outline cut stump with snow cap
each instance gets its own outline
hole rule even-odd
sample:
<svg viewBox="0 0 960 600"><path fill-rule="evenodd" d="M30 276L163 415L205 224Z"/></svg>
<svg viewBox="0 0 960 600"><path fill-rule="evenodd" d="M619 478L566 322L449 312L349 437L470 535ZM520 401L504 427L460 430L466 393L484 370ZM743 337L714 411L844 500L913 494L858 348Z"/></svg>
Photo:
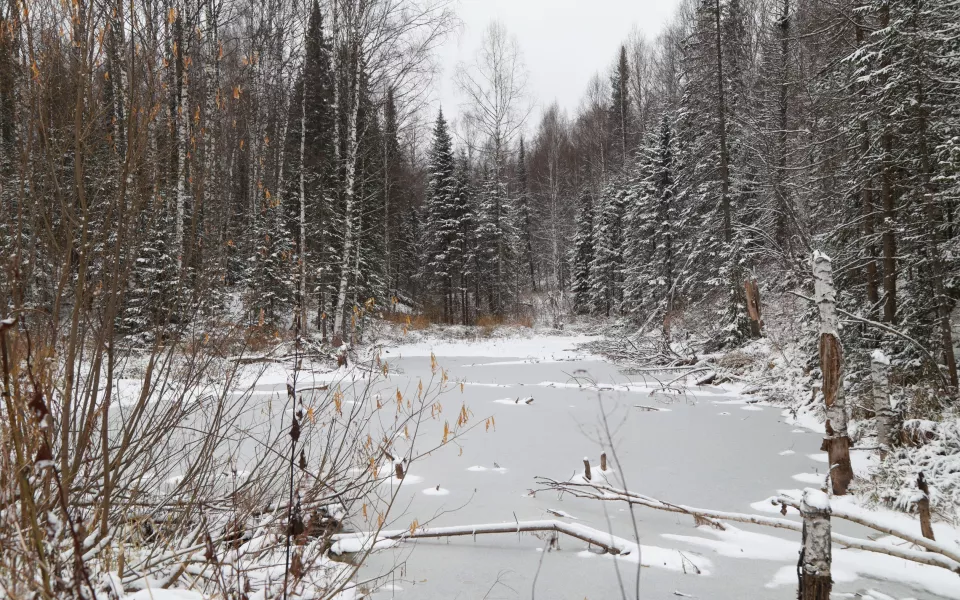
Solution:
<svg viewBox="0 0 960 600"><path fill-rule="evenodd" d="M888 379L889 359L880 349L875 349L871 356L871 375L878 446L881 460L886 456L892 445L892 437L896 415L890 400Z"/></svg>
<svg viewBox="0 0 960 600"><path fill-rule="evenodd" d="M799 600L829 600L832 587L831 568L831 528L830 519L831 511L828 497L825 493L808 487L804 492L800 506L800 511L803 519L802 540L799 569L799 583L798 596Z"/></svg>

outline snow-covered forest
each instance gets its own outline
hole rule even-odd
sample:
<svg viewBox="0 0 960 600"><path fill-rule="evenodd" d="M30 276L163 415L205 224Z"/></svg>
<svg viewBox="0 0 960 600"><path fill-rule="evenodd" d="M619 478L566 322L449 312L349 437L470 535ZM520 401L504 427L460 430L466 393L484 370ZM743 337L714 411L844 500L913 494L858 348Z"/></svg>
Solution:
<svg viewBox="0 0 960 600"><path fill-rule="evenodd" d="M695 516L697 528L725 531L722 543L778 552L728 525L733 522L804 532L798 586L803 600L828 600L832 582L887 577L889 565L850 556L860 550L911 565L894 591L960 596L960 425L956 355L960 289L960 4L954 0L680 0L658 35L629 34L587 83L577 107L539 96L523 56L528 42L494 19L469 58L444 74L444 43L463 29L454 0L8 0L0 2L0 319L4 402L0 414L0 599L235 599L384 597L385 574L407 569L400 554L387 569L382 554L416 538L505 533L497 522L429 528L466 497L421 515L403 488L424 480L415 468L442 452L469 453L508 416L542 406L541 393L598 395L602 467L579 451L564 476L546 457L523 464L524 497L572 498L576 508L619 501L629 507L633 527L620 529L585 507L590 524L552 507L530 518L477 512L476 519L511 521L514 534L552 535L537 551L551 552L560 534L637 564L636 594L624 582L601 593L641 598L640 566L706 574L713 566L702 555L643 545L634 506ZM612 402L655 419L695 388L723 403L781 407L786 421L822 433L827 474L796 478L815 487L792 495L770 482L739 491L803 521L740 514L757 507L732 494L713 510L710 493L663 502L629 487L630 450L616 458L618 434L602 395L647 393L645 404ZM443 361L465 356L573 363L577 371L541 368L544 379L457 369ZM862 528L833 534L835 561L857 576L830 578L832 515ZM438 102L439 79L451 76L459 104ZM715 597L741 597L751 589L721 588ZM496 389L540 384L535 394ZM439 481L425 496L450 496Z"/></svg>

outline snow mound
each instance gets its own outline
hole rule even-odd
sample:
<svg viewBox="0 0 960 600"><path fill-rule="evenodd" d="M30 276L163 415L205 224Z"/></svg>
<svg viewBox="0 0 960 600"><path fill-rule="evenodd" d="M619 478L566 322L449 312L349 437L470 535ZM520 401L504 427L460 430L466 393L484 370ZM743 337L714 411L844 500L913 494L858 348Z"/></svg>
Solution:
<svg viewBox="0 0 960 600"><path fill-rule="evenodd" d="M891 556L842 548L835 545L832 552L832 575L835 582L851 582L861 578L897 582L949 598L960 600L960 588L957 584L957 576L946 569L915 563ZM739 529L726 523L726 532L704 527L697 529L717 539L694 536L663 534L664 538L711 549L722 556L751 560L762 560L785 563L766 586L770 588L782 586L795 586L797 581L796 568L797 554L800 547L800 535L796 534L789 539Z"/></svg>

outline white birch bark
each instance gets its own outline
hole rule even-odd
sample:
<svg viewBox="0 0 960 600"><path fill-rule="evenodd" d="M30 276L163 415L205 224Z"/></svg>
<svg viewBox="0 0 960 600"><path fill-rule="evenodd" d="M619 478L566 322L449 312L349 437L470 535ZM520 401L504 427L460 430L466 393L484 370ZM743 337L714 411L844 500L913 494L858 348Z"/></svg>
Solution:
<svg viewBox="0 0 960 600"><path fill-rule="evenodd" d="M830 519L831 511L828 497L825 493L808 487L804 492L800 506L800 511L803 518L803 536L802 575L830 578L831 572L831 526Z"/></svg>
<svg viewBox="0 0 960 600"><path fill-rule="evenodd" d="M299 314L301 331L305 333L307 326L307 301L306 250L306 200L305 179L306 165L304 164L305 156L307 86L304 76L301 103L301 123L300 158L299 165L300 169L299 180L300 207L299 224L299 242L300 254L299 259L300 299Z"/></svg>
<svg viewBox="0 0 960 600"><path fill-rule="evenodd" d="M183 70L180 74L180 79L177 83L178 89L175 120L177 145L177 183L175 237L175 247L177 254L177 271L181 273L184 250L184 231L185 207L187 200L186 177L185 169L186 165L187 137L187 120L185 100L186 61L180 56L176 56L176 60L183 64ZM184 53L184 48L179 48L177 53Z"/></svg>
<svg viewBox="0 0 960 600"><path fill-rule="evenodd" d="M334 323L334 336L339 335L342 339L345 322L345 307L347 299L350 270L354 241L355 179L358 140L357 133L357 124L359 99L360 67L359 57L355 57L355 63L349 84L351 88L350 97L348 104L349 113L347 121L347 144L345 162L344 191L345 199L344 230L344 246L342 251L340 276ZM353 51L357 52L359 46L354 39L354 46Z"/></svg>
<svg viewBox="0 0 960 600"><path fill-rule="evenodd" d="M839 348L839 322L836 304L836 291L833 280L831 259L825 254L816 250L813 255L813 272L815 289L814 298L819 310L821 336L829 335L834 337ZM847 420L842 381L843 366L841 361L836 393L832 403L828 403L826 407L826 417L830 423L835 436L847 437Z"/></svg>
<svg viewBox="0 0 960 600"><path fill-rule="evenodd" d="M880 452L882 459L890 449L894 415L894 411L890 401L888 376L889 360L879 348L871 354L871 365L872 393L873 397L877 432L877 440Z"/></svg>

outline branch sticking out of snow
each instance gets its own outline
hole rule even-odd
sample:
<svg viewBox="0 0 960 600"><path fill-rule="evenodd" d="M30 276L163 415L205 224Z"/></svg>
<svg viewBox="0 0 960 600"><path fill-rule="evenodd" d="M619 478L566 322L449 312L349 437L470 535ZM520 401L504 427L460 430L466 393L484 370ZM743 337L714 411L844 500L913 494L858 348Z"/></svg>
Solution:
<svg viewBox="0 0 960 600"><path fill-rule="evenodd" d="M706 524L719 529L725 529L724 521L748 523L802 532L802 524L792 520L756 515L719 511L667 503L648 496L622 490L598 482L578 481L568 481L562 482L538 476L537 482L549 489L570 494L576 497L608 501L620 501L664 511L691 515L698 524ZM847 510L836 509L832 516L846 519L893 535L927 549L929 552L918 551L889 544L859 539L835 533L830 534L832 541L847 547L888 555L915 562L939 567L960 574L960 562L958 553L941 543L911 535L905 532L875 524L862 515L856 515ZM775 497L770 500L776 504L783 504L799 509L800 504L795 499L787 497Z"/></svg>
<svg viewBox="0 0 960 600"><path fill-rule="evenodd" d="M642 556L638 544L603 531L576 523L568 523L556 520L538 520L446 527L423 527L405 530L383 531L378 534L370 532L336 534L332 537L334 544L332 551L356 552L365 549L375 539L375 549L406 540L414 539L471 536L486 534L512 534L528 532L558 532L599 547L607 554L639 560L644 559L643 566L658 566L703 575L712 564L704 557L690 555L651 546L642 546ZM668 559L665 553L675 555Z"/></svg>

